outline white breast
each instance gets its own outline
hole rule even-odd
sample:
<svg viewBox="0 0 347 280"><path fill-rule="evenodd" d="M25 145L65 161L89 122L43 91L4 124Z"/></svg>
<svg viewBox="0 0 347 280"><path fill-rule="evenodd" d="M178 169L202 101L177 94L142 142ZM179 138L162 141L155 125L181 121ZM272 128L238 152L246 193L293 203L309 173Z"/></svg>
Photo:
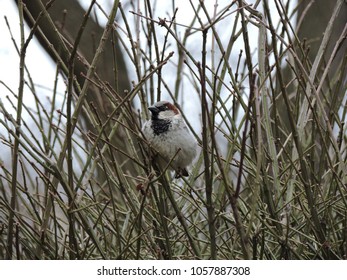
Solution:
<svg viewBox="0 0 347 280"><path fill-rule="evenodd" d="M183 168L190 164L196 155L197 144L195 139L190 133L183 120L178 116L177 118L173 118L172 123L168 131L163 133L159 135L155 135L151 127L151 121L146 122L143 128L143 132L147 139L151 144L155 150L156 150L168 161L175 157L172 163L174 168ZM177 152L180 149L178 153Z"/></svg>

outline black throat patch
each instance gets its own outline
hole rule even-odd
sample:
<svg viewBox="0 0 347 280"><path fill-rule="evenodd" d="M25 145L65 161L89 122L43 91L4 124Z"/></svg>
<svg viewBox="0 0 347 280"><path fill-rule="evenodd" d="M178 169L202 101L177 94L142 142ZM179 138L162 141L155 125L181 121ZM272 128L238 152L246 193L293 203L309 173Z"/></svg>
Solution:
<svg viewBox="0 0 347 280"><path fill-rule="evenodd" d="M171 120L161 119L152 119L152 123L151 128L152 128L155 135L161 135L159 134L163 133L167 132L171 125Z"/></svg>

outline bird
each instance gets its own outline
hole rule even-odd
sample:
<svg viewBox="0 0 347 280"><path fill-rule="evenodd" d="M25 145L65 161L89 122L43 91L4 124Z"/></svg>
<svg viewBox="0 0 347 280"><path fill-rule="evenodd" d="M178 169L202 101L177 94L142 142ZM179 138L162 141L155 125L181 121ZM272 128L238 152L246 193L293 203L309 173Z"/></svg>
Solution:
<svg viewBox="0 0 347 280"><path fill-rule="evenodd" d="M190 132L178 108L168 101L158 101L148 108L151 114L151 118L145 122L142 128L142 132L149 143L159 154L161 158L158 163L161 167L165 167L170 163L171 170L173 169L176 173L174 178L179 178L183 176L187 177L189 174L186 167L193 161L197 153L197 141Z"/></svg>

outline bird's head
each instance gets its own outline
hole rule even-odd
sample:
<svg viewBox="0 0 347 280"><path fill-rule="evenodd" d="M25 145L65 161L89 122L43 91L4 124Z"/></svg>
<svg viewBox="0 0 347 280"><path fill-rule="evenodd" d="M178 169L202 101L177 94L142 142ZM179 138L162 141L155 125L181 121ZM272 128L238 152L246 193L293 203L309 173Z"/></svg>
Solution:
<svg viewBox="0 0 347 280"><path fill-rule="evenodd" d="M152 116L152 120L156 120L160 119L161 120L170 119L180 114L180 113L176 106L167 101L160 101L155 103L151 106L147 108L151 111Z"/></svg>

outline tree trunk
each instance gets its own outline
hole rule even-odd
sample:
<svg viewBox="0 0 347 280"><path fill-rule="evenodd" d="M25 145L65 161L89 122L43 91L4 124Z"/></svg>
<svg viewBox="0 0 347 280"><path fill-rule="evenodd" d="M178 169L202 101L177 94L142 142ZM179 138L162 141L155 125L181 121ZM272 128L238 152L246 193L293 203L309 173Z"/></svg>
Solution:
<svg viewBox="0 0 347 280"><path fill-rule="evenodd" d="M26 6L25 13L25 19L29 26L33 27L39 16L38 25L35 34L42 46L55 62L61 60L64 64L68 65L71 50L82 24L86 12L80 5L77 0L59 0L55 1L41 0L22 0ZM124 97L125 90L130 90L130 84L125 62L117 39L117 35L114 33L115 36L109 36L103 52L96 69L96 75L102 81L104 86L110 86L120 97ZM94 21L92 17L89 17L83 31L81 39L78 45L78 53L74 68L74 75L79 85L82 87L85 81L84 74L86 74L94 56L104 28ZM113 108L103 90L91 84L88 90L87 97L87 102L94 104L98 115L102 121L106 120ZM113 145L121 151L127 151L127 142L123 141L124 135L124 130L120 127L111 141ZM82 117L87 131L95 132L95 124L90 123L88 117L84 114ZM124 165L124 169L132 171L132 162L128 161L128 165ZM126 158L120 153L118 153L118 162L124 162ZM43 13L44 9L48 12L48 16ZM112 124L108 128L107 135L112 126Z"/></svg>

